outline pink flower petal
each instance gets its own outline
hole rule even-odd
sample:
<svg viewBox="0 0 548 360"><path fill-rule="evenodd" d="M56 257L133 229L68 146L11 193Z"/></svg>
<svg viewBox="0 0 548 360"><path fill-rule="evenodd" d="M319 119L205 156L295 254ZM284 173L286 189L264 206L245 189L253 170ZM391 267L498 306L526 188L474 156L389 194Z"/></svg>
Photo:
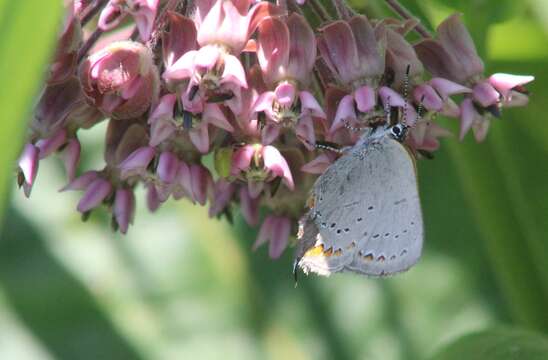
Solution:
<svg viewBox="0 0 548 360"><path fill-rule="evenodd" d="M353 33L356 43L357 52L361 76L371 78L382 75L385 69L384 53L386 44L382 41L378 41L375 31L368 20L364 15L358 15L351 18L348 23ZM377 27L382 29L383 25Z"/></svg>
<svg viewBox="0 0 548 360"><path fill-rule="evenodd" d="M66 186L58 191L63 192L69 190L77 190L81 191L86 189L91 183L97 179L99 175L97 171L89 171L84 173L84 174L68 183Z"/></svg>
<svg viewBox="0 0 548 360"><path fill-rule="evenodd" d="M490 76L488 80L491 85L504 97L508 97L512 89L518 86L522 86L534 80L536 78L533 76L524 76L516 75L501 73L497 73Z"/></svg>
<svg viewBox="0 0 548 360"><path fill-rule="evenodd" d="M231 174L236 177L241 171L245 171L250 168L251 161L257 149L255 145L246 144L235 152L233 156Z"/></svg>
<svg viewBox="0 0 548 360"><path fill-rule="evenodd" d="M62 129L48 139L43 139L38 141L35 145L39 150L39 155L40 159L43 159L59 149L63 145L66 143L67 133L65 129Z"/></svg>
<svg viewBox="0 0 548 360"><path fill-rule="evenodd" d="M281 129L280 125L276 123L270 123L263 127L261 134L261 143L264 145L269 145L275 141L279 137Z"/></svg>
<svg viewBox="0 0 548 360"><path fill-rule="evenodd" d="M148 184L147 187L147 192L146 196L147 206L150 212L154 212L159 208L160 204L158 193L155 186L152 184Z"/></svg>
<svg viewBox="0 0 548 360"><path fill-rule="evenodd" d="M173 114L175 105L177 98L175 94L167 94L162 96L158 104L154 109L151 114L148 120L148 124L153 124L156 120L164 118L168 118L169 119L173 118Z"/></svg>
<svg viewBox="0 0 548 360"><path fill-rule="evenodd" d="M310 151L315 150L315 146L316 140L314 125L313 120L310 116L305 116L300 119L296 127L295 132L297 136Z"/></svg>
<svg viewBox="0 0 548 360"><path fill-rule="evenodd" d="M121 189L116 190L114 203L113 208L113 214L120 231L122 234L126 234L128 229L129 224L133 222L134 213L135 209L135 198L134 194L132 190L126 189L121 188Z"/></svg>
<svg viewBox="0 0 548 360"><path fill-rule="evenodd" d="M260 181L256 181L250 180L247 183L249 196L254 199L257 199L260 195L263 190L264 186L264 182Z"/></svg>
<svg viewBox="0 0 548 360"><path fill-rule="evenodd" d="M243 88L247 88L247 83L245 71L239 59L232 55L225 54L223 58L224 62L224 69L223 73L221 77L221 84L229 83L233 83Z"/></svg>
<svg viewBox="0 0 548 360"><path fill-rule="evenodd" d="M194 196L192 188L192 178L191 169L185 162L181 161L179 163L179 170L177 175L177 179L178 185L182 187L182 189L188 198L193 202L195 202Z"/></svg>
<svg viewBox="0 0 548 360"><path fill-rule="evenodd" d="M131 153L125 160L121 162L119 166L121 179L126 179L132 176L139 176L145 173L147 168L155 155L155 149L150 146L139 148Z"/></svg>
<svg viewBox="0 0 548 360"><path fill-rule="evenodd" d="M432 78L428 83L441 95L442 99L446 100L449 96L457 94L463 94L472 92L472 90L466 87L452 81L442 78L436 77L438 78Z"/></svg>
<svg viewBox="0 0 548 360"><path fill-rule="evenodd" d="M467 132L469 131L473 124L477 115L476 111L473 104L472 99L467 98L462 101L460 108L461 109L460 126L460 132L459 139L462 141Z"/></svg>
<svg viewBox="0 0 548 360"><path fill-rule="evenodd" d="M80 142L75 138L71 138L68 142L61 154L64 164L65 169L67 174L68 181L72 181L75 176L77 167L80 157L81 149Z"/></svg>
<svg viewBox="0 0 548 360"><path fill-rule="evenodd" d="M260 112L264 111L269 117L269 118L273 118L273 109L272 111L273 102L276 97L275 93L272 91L268 91L263 93L257 98L257 99L253 105L252 110L252 112Z"/></svg>
<svg viewBox="0 0 548 360"><path fill-rule="evenodd" d="M205 205L207 198L208 192L213 186L212 178L208 170L200 165L194 164L190 166L190 170L192 189L193 198L201 205Z"/></svg>
<svg viewBox="0 0 548 360"><path fill-rule="evenodd" d="M240 210L242 215L247 223L251 226L257 226L259 219L259 202L260 198L253 199L250 195L246 186L241 186L239 192L240 206Z"/></svg>
<svg viewBox="0 0 548 360"><path fill-rule="evenodd" d="M272 228L271 237L269 245L269 256L274 259L279 258L287 246L290 233L291 229L291 223L289 219L285 217L277 217L275 224Z"/></svg>
<svg viewBox="0 0 548 360"><path fill-rule="evenodd" d="M290 168L285 159L275 146L268 145L263 148L262 152L263 156L264 166L277 176L282 177L282 180L287 187L291 190L294 190L294 184Z"/></svg>
<svg viewBox="0 0 548 360"><path fill-rule="evenodd" d="M30 144L26 144L20 157L18 161L18 165L23 174L26 182L31 188L37 175L39 160L39 149L35 146L29 143Z"/></svg>
<svg viewBox="0 0 548 360"><path fill-rule="evenodd" d="M300 170L307 173L314 174L321 174L333 163L334 159L326 153L323 153L311 161L303 165Z"/></svg>
<svg viewBox="0 0 548 360"><path fill-rule="evenodd" d="M169 28L169 32L164 32L162 36L162 46L164 63L166 68L170 68L176 61L189 51L196 49L197 45L196 39L197 31L194 23L191 19L172 11L168 11L167 17Z"/></svg>
<svg viewBox="0 0 548 360"><path fill-rule="evenodd" d="M223 179L219 179L215 184L214 191L213 200L211 205L209 209L209 217L214 217L221 213L229 204L233 196L236 189L235 185Z"/></svg>
<svg viewBox="0 0 548 360"><path fill-rule="evenodd" d="M157 170L158 178L167 185L173 183L178 172L179 162L177 158L173 153L166 151L161 153L159 158Z"/></svg>
<svg viewBox="0 0 548 360"><path fill-rule="evenodd" d="M335 21L324 27L321 36L318 41L318 47L322 57L327 65L342 83L348 84L360 77L358 51L356 45L356 40L348 23L343 21Z"/></svg>
<svg viewBox="0 0 548 360"><path fill-rule="evenodd" d="M306 91L300 91L299 94L299 98L301 102L301 112L304 113L309 112L312 116L321 118L326 119L327 117L324 111L314 96L310 92Z"/></svg>
<svg viewBox="0 0 548 360"><path fill-rule="evenodd" d="M78 204L77 209L79 212L84 213L98 206L111 194L112 190L112 184L108 181L102 178L98 178L90 183L81 199Z"/></svg>
<svg viewBox="0 0 548 360"><path fill-rule="evenodd" d="M289 55L290 37L288 28L281 19L273 18L267 18L261 22L258 28L258 41L257 58L266 82L269 83L275 83L283 78L289 59Z"/></svg>
<svg viewBox="0 0 548 360"><path fill-rule="evenodd" d="M310 75L315 63L317 54L317 48L315 34L306 20L300 15L293 13L286 19L286 24L290 34L289 55L286 71L287 76L299 81L301 84L306 86L310 81Z"/></svg>
<svg viewBox="0 0 548 360"><path fill-rule="evenodd" d="M229 122L222 111L220 107L216 104L206 104L203 111L202 116L202 120L217 127L225 130L229 132L233 132L234 130L233 126Z"/></svg>
<svg viewBox="0 0 548 360"><path fill-rule="evenodd" d="M293 103L295 99L296 95L296 89L294 85L290 83L285 82L280 84L275 88L275 92L276 98L279 104L285 108L289 108Z"/></svg>
<svg viewBox="0 0 548 360"><path fill-rule="evenodd" d="M189 136L192 142L199 152L206 154L209 150L209 134L208 129L207 122L203 122L196 128L189 131Z"/></svg>
<svg viewBox="0 0 548 360"><path fill-rule="evenodd" d="M366 85L359 88L355 90L354 95L355 102L357 107L360 112L365 113L371 111L375 107L376 103L376 96L375 91L371 87Z"/></svg>
<svg viewBox="0 0 548 360"><path fill-rule="evenodd" d="M164 80L169 81L177 81L184 80L189 78L193 76L194 70L194 62L197 55L198 51L194 50L186 53L172 64L172 66L168 68L167 67L162 76L163 76Z"/></svg>
<svg viewBox="0 0 548 360"><path fill-rule="evenodd" d="M332 134L345 126L346 121L348 121L356 119L356 114L354 108L354 98L350 95L345 95L341 100L338 105L336 114L333 122L329 131Z"/></svg>
<svg viewBox="0 0 548 360"><path fill-rule="evenodd" d="M379 89L379 95L381 99L384 106L389 105L387 106L394 107L404 107L406 102L406 100L398 93L394 90L388 87L384 86Z"/></svg>
<svg viewBox="0 0 548 360"><path fill-rule="evenodd" d="M263 222L260 229L255 242L252 247L252 250L255 251L262 245L271 239L274 228L276 224L276 218L272 216L267 216Z"/></svg>
<svg viewBox="0 0 548 360"><path fill-rule="evenodd" d="M488 119L484 118L480 118L479 121L474 122L472 126L473 131L475 139L479 143L484 141L488 132L490 125L491 121Z"/></svg>
<svg viewBox="0 0 548 360"><path fill-rule="evenodd" d="M99 18L98 22L98 26L101 30L106 31L110 30L118 26L126 15L121 9L119 5L115 4L116 3L112 1L110 1L101 12Z"/></svg>
<svg viewBox="0 0 548 360"><path fill-rule="evenodd" d="M483 107L487 107L495 104L499 101L500 95L493 86L491 86L488 82L484 81L479 83L474 87L473 92L473 96L476 101L480 103Z"/></svg>
<svg viewBox="0 0 548 360"><path fill-rule="evenodd" d="M424 108L430 111L439 111L442 109L444 101L443 100L434 89L432 86L426 84L422 84L417 86L413 89L413 97L417 104L423 104Z"/></svg>
<svg viewBox="0 0 548 360"><path fill-rule="evenodd" d="M152 147L156 147L169 138L175 133L176 129L172 122L164 119L157 119L151 126L150 132L150 136L149 145Z"/></svg>
<svg viewBox="0 0 548 360"><path fill-rule="evenodd" d="M138 29L141 40L145 42L148 41L151 35L158 7L159 0L148 0L146 1L140 1L140 6L138 11L133 14L134 19Z"/></svg>

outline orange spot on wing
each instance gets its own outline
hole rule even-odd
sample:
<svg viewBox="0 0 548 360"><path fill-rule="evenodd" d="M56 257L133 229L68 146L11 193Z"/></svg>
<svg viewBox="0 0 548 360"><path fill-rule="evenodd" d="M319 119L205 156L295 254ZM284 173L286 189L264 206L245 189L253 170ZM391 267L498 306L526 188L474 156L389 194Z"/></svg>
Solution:
<svg viewBox="0 0 548 360"><path fill-rule="evenodd" d="M304 255L302 256L319 256L324 254L324 248L323 243L322 245L316 246L313 247L306 251Z"/></svg>
<svg viewBox="0 0 548 360"><path fill-rule="evenodd" d="M330 256L333 254L333 248L330 248L324 252L324 255L329 257Z"/></svg>

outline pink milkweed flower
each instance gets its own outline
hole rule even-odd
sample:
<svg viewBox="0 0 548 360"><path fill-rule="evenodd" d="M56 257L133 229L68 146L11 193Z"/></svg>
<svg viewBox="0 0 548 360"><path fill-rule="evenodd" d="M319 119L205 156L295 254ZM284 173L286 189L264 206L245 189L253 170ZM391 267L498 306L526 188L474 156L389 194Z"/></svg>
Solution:
<svg viewBox="0 0 548 360"><path fill-rule="evenodd" d="M233 176L238 177L247 182L249 193L252 198L257 198L262 191L266 182L271 182L275 177L280 177L282 181L290 190L294 190L294 183L290 168L286 160L277 148L271 145L253 144L247 144L236 151L233 156L231 174Z"/></svg>
<svg viewBox="0 0 548 360"><path fill-rule="evenodd" d="M159 81L157 69L153 62L151 51L140 43L128 41L113 43L87 58L79 68L79 76L83 91L90 105L98 107L106 116L118 119L125 119L138 117L146 111L157 96L159 89Z"/></svg>
<svg viewBox="0 0 548 360"><path fill-rule="evenodd" d="M167 14L167 18L169 30L163 33L162 38L162 50L164 65L167 72L171 72L174 65L179 59L189 51L196 50L198 46L197 41L197 31L194 22L189 18L174 12L169 11ZM173 83L171 76L164 76L168 87L172 91L177 91L177 82ZM188 81L185 81L185 89Z"/></svg>
<svg viewBox="0 0 548 360"><path fill-rule="evenodd" d="M274 259L279 258L287 246L291 229L291 221L288 217L271 215L266 217L261 227L256 240L253 246L253 250L255 250L260 246L269 241L269 256Z"/></svg>
<svg viewBox="0 0 548 360"><path fill-rule="evenodd" d="M135 211L135 196L133 190L125 188L120 188L116 190L112 212L113 212L113 224L115 224L115 228L118 228L122 234L126 234L128 229L129 225L133 223Z"/></svg>
<svg viewBox="0 0 548 360"><path fill-rule="evenodd" d="M128 14L133 17L141 38L144 42L148 41L151 35L159 4L159 0L110 0L101 13L99 17L98 25L101 30L106 31L110 30L121 24L121 23Z"/></svg>
<svg viewBox="0 0 548 360"><path fill-rule="evenodd" d="M267 2L258 2L252 6L249 0L202 0L197 2L197 10L194 16L194 20L197 25L197 39L200 49L187 52L182 56L169 68L164 72L164 79L169 82L189 80L185 96L184 104L186 109L193 112L200 111L200 108L190 108L191 104L198 99L207 102L222 102L234 98L228 105L235 113L240 112L240 88L247 88L245 71L237 56L243 51L248 41L260 22L267 16L273 16L279 12L277 7Z"/></svg>
<svg viewBox="0 0 548 360"><path fill-rule="evenodd" d="M386 32L384 25L379 23L375 29L364 15L352 17L348 22L340 20L333 22L321 29L321 34L318 40L318 48L323 59L338 81L345 86L357 82L357 88L365 83L377 84L384 72L385 66Z"/></svg>
<svg viewBox="0 0 548 360"><path fill-rule="evenodd" d="M318 41L318 47L323 60L334 75L337 81L344 86L351 88L351 93L342 98L338 107L337 112L329 130L331 136L348 122L359 123L358 119L369 121L383 115L382 111L378 112L374 111L377 105L378 86L385 69L385 58L387 34L384 24L380 23L373 27L364 15L355 16L347 21L336 21L324 27ZM397 106L403 98L394 92L389 106Z"/></svg>
<svg viewBox="0 0 548 360"><path fill-rule="evenodd" d="M26 144L18 161L18 174L17 181L19 187L23 187L24 192L26 197L29 197L38 171L39 159L39 154L40 150L35 145L28 143L30 144Z"/></svg>
<svg viewBox="0 0 548 360"><path fill-rule="evenodd" d="M430 39L424 40L415 45L418 56L429 71L436 77L442 77L470 87L473 92L466 97L472 100L461 103L461 129L460 134L461 140L468 130L472 128L477 141L482 141L486 135L489 127L490 115L499 116L501 106L508 106L510 98L515 94L519 97L518 93L523 91L522 86L535 78L531 76L518 76L506 74L494 74L486 80L483 75L484 69L483 63L478 55L472 39L458 14L454 14L438 26L438 40ZM475 106L482 108L479 113ZM521 90L517 92L513 90Z"/></svg>
<svg viewBox="0 0 548 360"><path fill-rule="evenodd" d="M254 106L254 111L265 113L268 119L285 127L295 128L298 137L308 146L315 143L315 135L313 119L318 119L323 128L328 127L325 122L326 116L318 102L310 92L303 90L308 84L316 58L316 45L314 33L301 15L293 14L285 22L276 18L268 18L262 21L259 27L258 45L257 55L264 80L269 87L275 87L274 91L269 91L262 93Z"/></svg>
<svg viewBox="0 0 548 360"><path fill-rule="evenodd" d="M425 66L434 77L442 77L461 84L470 85L472 81L483 73L484 67L482 60L478 55L473 41L468 31L460 19L460 14L453 14L441 23L437 28L438 39L425 39L415 45L415 49L419 58Z"/></svg>
<svg viewBox="0 0 548 360"><path fill-rule="evenodd" d="M268 16L275 16L282 15L280 8L266 1L261 1L254 3L250 0L196 0L197 9L194 18L198 28L198 32L197 39L200 46L215 44L221 44L228 49L231 54L238 55L244 50L251 36L261 21Z"/></svg>
<svg viewBox="0 0 548 360"><path fill-rule="evenodd" d="M187 132L191 141L198 151L205 154L209 151L210 139L209 132L210 125L229 132L234 132L233 127L218 104L205 104L202 112L198 114L191 113L179 107L176 95L172 94L165 94L153 111L148 121L151 126L151 132L150 145L155 146L172 137L178 134Z"/></svg>

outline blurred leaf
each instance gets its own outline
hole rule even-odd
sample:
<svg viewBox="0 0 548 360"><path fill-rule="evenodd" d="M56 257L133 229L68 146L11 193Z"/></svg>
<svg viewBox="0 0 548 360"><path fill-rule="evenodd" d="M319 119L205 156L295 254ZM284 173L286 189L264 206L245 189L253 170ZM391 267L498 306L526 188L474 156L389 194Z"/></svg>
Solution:
<svg viewBox="0 0 548 360"><path fill-rule="evenodd" d="M464 336L448 346L435 355L429 360L459 360L463 359L472 360L519 360L523 359L532 360L548 359L548 338L537 333L509 328L497 328L490 330Z"/></svg>
<svg viewBox="0 0 548 360"><path fill-rule="evenodd" d="M13 174L10 170L14 167L13 162L20 148L23 131L27 123L26 119L32 108L33 97L36 93L42 80L47 60L54 47L55 35L59 27L62 9L60 0L30 0L20 1L0 0L0 32L2 36L0 43L0 75L3 90L0 96L0 130L3 139L0 157L0 221L6 201L6 193Z"/></svg>
<svg viewBox="0 0 548 360"><path fill-rule="evenodd" d="M92 294L77 281L47 250L44 241L31 225L23 217L13 210L8 210L0 237L0 284L5 295L20 319L27 325L29 330L42 342L51 354L60 359L135 359L140 357L130 345L121 336L93 298Z"/></svg>
<svg viewBox="0 0 548 360"><path fill-rule="evenodd" d="M522 2L511 0L436 0L434 2L450 8L457 8L464 13L470 16L472 14L488 14L488 16L474 16L474 18L481 18L480 21L487 21L491 23L501 22L515 16L517 11L524 8Z"/></svg>

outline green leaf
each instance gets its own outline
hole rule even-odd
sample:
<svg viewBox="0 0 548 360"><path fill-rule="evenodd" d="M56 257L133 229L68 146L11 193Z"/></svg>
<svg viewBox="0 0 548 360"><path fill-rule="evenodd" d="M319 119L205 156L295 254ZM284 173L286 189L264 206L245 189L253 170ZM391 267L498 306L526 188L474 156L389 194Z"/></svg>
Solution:
<svg viewBox="0 0 548 360"><path fill-rule="evenodd" d="M88 289L62 264L48 250L46 242L38 231L20 214L15 209L9 208L5 216L4 226L0 232L0 288L20 321L45 347L52 357L58 359L141 359L140 355L117 330L113 322L107 315Z"/></svg>
<svg viewBox="0 0 548 360"><path fill-rule="evenodd" d="M5 205L9 186L14 175L14 160L20 151L23 132L27 124L27 119L32 109L33 99L42 82L46 64L54 48L55 35L59 27L62 12L61 1L57 0L30 0L20 1L0 0L0 32L2 36L0 43L0 79L2 79L2 92L0 96L0 134L2 134L2 149L0 155L0 216L1 220Z"/></svg>
<svg viewBox="0 0 548 360"><path fill-rule="evenodd" d="M548 358L548 338L540 334L528 331L520 330L509 328L496 328L491 330L465 335L436 354L429 360L459 360L463 359L472 360L519 360L523 359L532 360L540 360Z"/></svg>

